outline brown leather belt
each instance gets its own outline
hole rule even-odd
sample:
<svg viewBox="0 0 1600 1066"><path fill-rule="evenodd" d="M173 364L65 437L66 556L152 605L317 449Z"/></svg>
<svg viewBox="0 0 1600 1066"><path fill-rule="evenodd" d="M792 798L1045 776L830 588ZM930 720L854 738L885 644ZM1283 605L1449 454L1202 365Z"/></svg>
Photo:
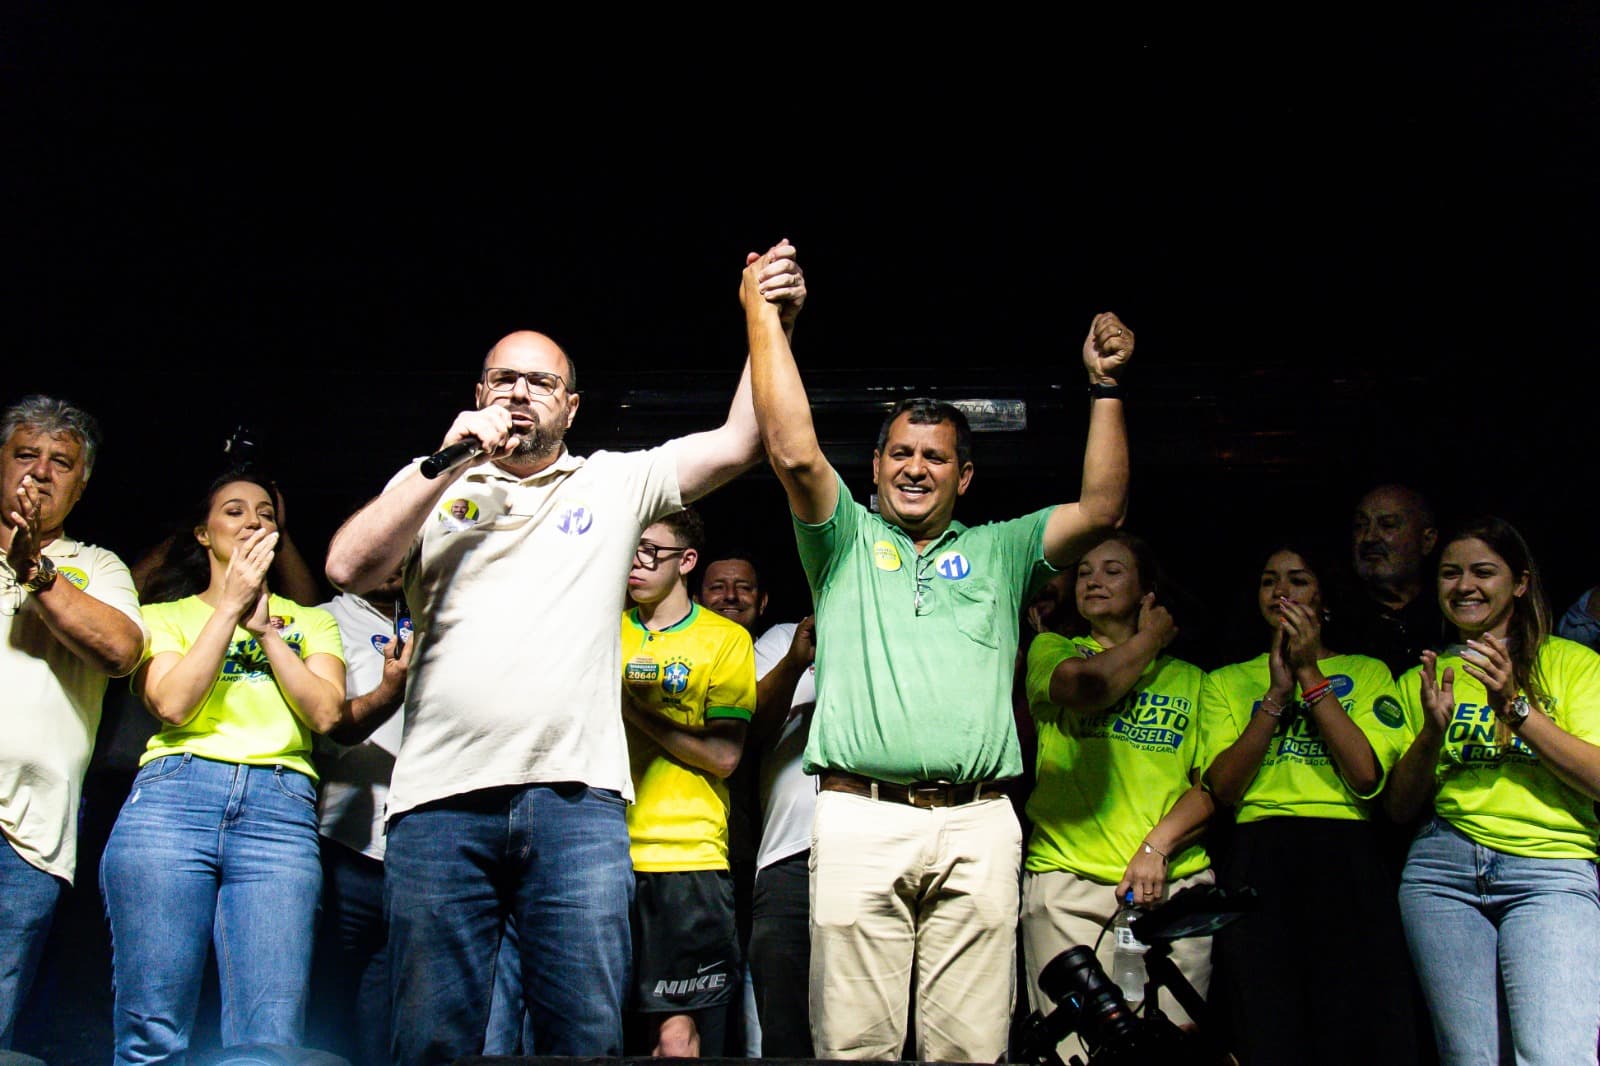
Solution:
<svg viewBox="0 0 1600 1066"><path fill-rule="evenodd" d="M908 785L881 781L849 772L830 770L820 774L819 786L821 790L838 792L926 809L948 807L985 800L1003 798L1004 794L995 781L957 783L943 782L916 782Z"/></svg>

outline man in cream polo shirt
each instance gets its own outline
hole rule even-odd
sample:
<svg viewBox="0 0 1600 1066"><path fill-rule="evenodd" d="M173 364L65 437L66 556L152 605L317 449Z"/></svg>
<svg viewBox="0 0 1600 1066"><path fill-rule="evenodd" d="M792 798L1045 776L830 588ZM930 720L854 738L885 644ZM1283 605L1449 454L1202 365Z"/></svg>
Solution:
<svg viewBox="0 0 1600 1066"><path fill-rule="evenodd" d="M360 593L403 563L416 640L407 692L405 732L391 785L385 891L390 930L395 1060L401 1064L447 1062L481 1051L503 920L515 917L535 1046L524 1051L538 1055L613 1056L621 1054L621 1009L630 963L628 908L633 879L624 811L632 790L621 716L621 660L617 616L641 530L719 486L756 462L760 453L746 372L723 426L642 452L572 456L562 442L580 406L572 360L548 336L520 331L500 340L486 357L473 411L460 413L442 443L477 440L486 459L432 482L410 466L341 529L329 549L328 574L336 585ZM792 319L805 295L787 242L752 260L780 281L764 291Z"/></svg>
<svg viewBox="0 0 1600 1066"><path fill-rule="evenodd" d="M0 862L0 1049L10 1048L14 1025L39 959L58 898L75 874L77 813L83 777L90 758L108 675L125 676L138 664L148 639L129 570L112 552L67 538L62 530L91 473L100 437L95 419L77 407L43 396L28 396L0 415L0 676Z"/></svg>

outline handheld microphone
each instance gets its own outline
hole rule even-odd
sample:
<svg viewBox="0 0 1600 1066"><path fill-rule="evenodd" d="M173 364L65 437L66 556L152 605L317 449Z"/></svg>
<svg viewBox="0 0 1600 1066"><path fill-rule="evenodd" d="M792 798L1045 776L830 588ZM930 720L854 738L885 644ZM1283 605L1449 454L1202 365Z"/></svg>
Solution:
<svg viewBox="0 0 1600 1066"><path fill-rule="evenodd" d="M482 445L476 438L468 438L450 445L424 459L420 467L422 475L429 479L434 479L449 470L484 453Z"/></svg>

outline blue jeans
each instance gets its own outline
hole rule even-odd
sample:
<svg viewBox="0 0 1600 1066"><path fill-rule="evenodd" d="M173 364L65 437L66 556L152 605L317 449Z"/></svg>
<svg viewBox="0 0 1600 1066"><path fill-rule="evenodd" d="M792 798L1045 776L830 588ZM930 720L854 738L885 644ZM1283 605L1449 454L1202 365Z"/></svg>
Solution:
<svg viewBox="0 0 1600 1066"><path fill-rule="evenodd" d="M567 783L481 790L407 812L390 824L385 863L393 1005L394 1059L398 1064L447 1063L482 1052L505 916L514 914L524 975L536 975L523 988L535 1044L526 1054L593 1057L621 1055L622 1005L632 958L628 918L633 886L624 801L613 793Z"/></svg>
<svg viewBox="0 0 1600 1066"><path fill-rule="evenodd" d="M1515 857L1474 843L1444 820L1435 817L1417 832L1403 873L1399 896L1406 937L1432 1015L1442 1066L1496 1066L1503 1045L1514 1049L1517 1066L1573 1066L1596 1063L1597 1034L1600 1030L1600 895L1593 861Z"/></svg>
<svg viewBox="0 0 1600 1066"><path fill-rule="evenodd" d="M264 1044L297 1045L302 1036L321 871L318 850L315 785L307 775L280 767L255 767L219 762L184 754L154 759L139 771L102 856L100 880L113 940L115 1062L119 1063L182 1062L188 1047L209 950L215 946L221 990L221 1034L224 1045Z"/></svg>
<svg viewBox="0 0 1600 1066"><path fill-rule="evenodd" d="M386 1066L389 1060L390 1022L387 933L383 907L384 863L328 838L321 839L323 874L322 908L315 950L307 1027L309 1044L347 1058L357 1066Z"/></svg>
<svg viewBox="0 0 1600 1066"><path fill-rule="evenodd" d="M17 1018L28 993L40 960L63 884L58 878L27 863L4 838L0 836L0 1051L11 1048Z"/></svg>
<svg viewBox="0 0 1600 1066"><path fill-rule="evenodd" d="M524 1005L521 977L520 945L514 918L508 916L497 955L493 993L483 1052L485 1056L507 1056L520 1054L524 1048L532 1048L534 1041L531 1022Z"/></svg>

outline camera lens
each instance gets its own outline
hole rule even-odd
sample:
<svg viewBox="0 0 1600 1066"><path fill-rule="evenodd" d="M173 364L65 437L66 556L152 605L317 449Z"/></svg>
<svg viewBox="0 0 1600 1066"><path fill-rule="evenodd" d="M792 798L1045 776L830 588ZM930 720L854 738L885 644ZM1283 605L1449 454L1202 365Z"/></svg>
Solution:
<svg viewBox="0 0 1600 1066"><path fill-rule="evenodd" d="M1056 1003L1074 1002L1078 1007L1078 1030L1087 1042L1097 1045L1115 1044L1131 1039L1136 1030L1137 1020L1118 987L1109 979L1090 947L1079 945L1057 956L1041 972L1039 979L1041 989Z"/></svg>

